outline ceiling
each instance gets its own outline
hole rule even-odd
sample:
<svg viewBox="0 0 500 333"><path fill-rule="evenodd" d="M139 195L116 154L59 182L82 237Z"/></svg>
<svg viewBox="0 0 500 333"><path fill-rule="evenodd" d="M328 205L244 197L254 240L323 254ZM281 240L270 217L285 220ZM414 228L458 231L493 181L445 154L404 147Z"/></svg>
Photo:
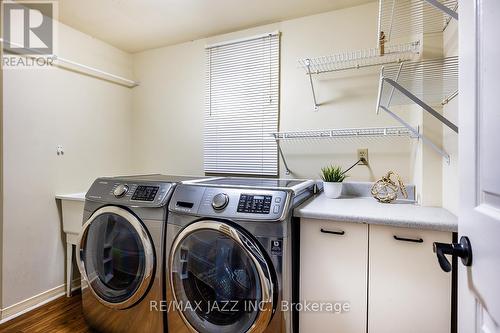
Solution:
<svg viewBox="0 0 500 333"><path fill-rule="evenodd" d="M74 28L104 41L121 49L132 53L201 38L299 17L353 6L374 1L375 0L60 0L59 5L59 17L60 21Z"/></svg>

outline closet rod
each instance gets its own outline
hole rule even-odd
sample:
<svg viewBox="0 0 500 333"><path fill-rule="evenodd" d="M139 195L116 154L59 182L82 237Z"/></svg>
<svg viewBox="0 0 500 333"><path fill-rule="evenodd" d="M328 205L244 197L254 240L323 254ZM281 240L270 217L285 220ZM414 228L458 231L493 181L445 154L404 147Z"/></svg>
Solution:
<svg viewBox="0 0 500 333"><path fill-rule="evenodd" d="M91 76L125 86L131 88L139 86L139 82L122 77L102 70L97 68L82 64L68 59L53 55L57 63L55 65L63 68L71 70L75 70L75 67L83 70L82 73L91 75ZM3 48L3 43L8 43L11 45L17 46L22 48L23 46L19 44L7 41L0 38L0 42ZM34 55L25 54L18 54L19 56L34 57ZM44 55L43 53L34 51L36 54Z"/></svg>

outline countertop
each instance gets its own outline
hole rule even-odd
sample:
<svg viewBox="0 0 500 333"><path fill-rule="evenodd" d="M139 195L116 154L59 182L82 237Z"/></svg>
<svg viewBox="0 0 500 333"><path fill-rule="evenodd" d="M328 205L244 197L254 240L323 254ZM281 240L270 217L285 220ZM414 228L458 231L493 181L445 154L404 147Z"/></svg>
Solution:
<svg viewBox="0 0 500 333"><path fill-rule="evenodd" d="M305 202L294 210L294 215L298 217L349 222L374 224L401 227L441 231L454 232L458 231L457 217L444 208L419 206L411 203L401 203L385 204L377 202L374 198L368 197L344 197L337 199L329 199L322 193Z"/></svg>
<svg viewBox="0 0 500 333"><path fill-rule="evenodd" d="M79 201L85 201L85 197L86 193L84 192L80 192L82 193L63 194L59 194L55 196L57 200L58 199L62 200Z"/></svg>

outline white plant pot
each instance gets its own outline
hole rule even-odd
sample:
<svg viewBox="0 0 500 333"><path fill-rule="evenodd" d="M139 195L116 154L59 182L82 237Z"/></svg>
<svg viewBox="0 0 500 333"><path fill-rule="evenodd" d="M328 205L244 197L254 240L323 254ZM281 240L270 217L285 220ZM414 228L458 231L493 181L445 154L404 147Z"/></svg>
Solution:
<svg viewBox="0 0 500 333"><path fill-rule="evenodd" d="M324 194L325 192L326 197L330 198L335 199L340 197L342 192L342 182L323 182Z"/></svg>

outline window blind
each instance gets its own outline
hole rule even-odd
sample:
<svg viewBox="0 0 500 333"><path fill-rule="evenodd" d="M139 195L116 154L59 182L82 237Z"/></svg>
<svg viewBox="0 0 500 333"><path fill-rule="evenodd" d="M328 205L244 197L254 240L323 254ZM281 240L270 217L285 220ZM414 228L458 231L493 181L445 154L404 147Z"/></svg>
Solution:
<svg viewBox="0 0 500 333"><path fill-rule="evenodd" d="M217 174L265 175L278 175L278 154L276 142L270 133L278 131L279 107L279 77L280 33L273 33L244 40L210 46L206 50L207 63L205 128L204 151L204 168L206 173Z"/></svg>

